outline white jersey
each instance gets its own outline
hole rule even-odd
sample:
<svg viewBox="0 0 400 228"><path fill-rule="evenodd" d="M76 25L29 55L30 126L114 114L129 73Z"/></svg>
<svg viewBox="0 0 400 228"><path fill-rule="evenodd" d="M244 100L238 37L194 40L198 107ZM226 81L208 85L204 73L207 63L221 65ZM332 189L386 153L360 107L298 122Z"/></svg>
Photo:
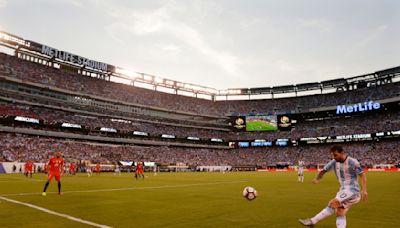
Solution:
<svg viewBox="0 0 400 228"><path fill-rule="evenodd" d="M305 162L303 161L299 161L298 164L298 172L299 174L303 174L304 172Z"/></svg>
<svg viewBox="0 0 400 228"><path fill-rule="evenodd" d="M358 179L357 179L359 174L363 173L363 170L359 162L355 159L349 156L347 156L344 162L336 162L336 160L331 160L328 164L327 163L323 169L326 171L330 171L330 170L334 171L337 178L339 182L341 187L340 188L341 191L345 190L353 192L359 192L360 188L358 183Z"/></svg>

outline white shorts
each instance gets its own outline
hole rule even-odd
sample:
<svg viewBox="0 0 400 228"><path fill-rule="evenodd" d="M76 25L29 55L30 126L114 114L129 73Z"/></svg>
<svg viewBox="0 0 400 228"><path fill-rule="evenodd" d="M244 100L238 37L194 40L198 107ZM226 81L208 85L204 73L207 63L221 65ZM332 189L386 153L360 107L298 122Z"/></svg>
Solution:
<svg viewBox="0 0 400 228"><path fill-rule="evenodd" d="M304 175L304 168L299 168L298 171L298 175Z"/></svg>
<svg viewBox="0 0 400 228"><path fill-rule="evenodd" d="M340 207L346 208L350 208L352 205L357 203L361 200L361 196L359 192L352 192L348 190L343 190L338 192L335 198L340 202Z"/></svg>

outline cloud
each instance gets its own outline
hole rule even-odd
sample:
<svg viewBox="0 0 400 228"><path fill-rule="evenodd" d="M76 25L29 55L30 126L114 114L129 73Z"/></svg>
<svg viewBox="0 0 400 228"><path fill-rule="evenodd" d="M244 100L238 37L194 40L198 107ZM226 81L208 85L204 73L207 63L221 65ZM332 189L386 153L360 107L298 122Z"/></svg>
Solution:
<svg viewBox="0 0 400 228"><path fill-rule="evenodd" d="M303 62L286 58L273 58L269 59L253 57L246 57L241 63L244 69L247 69L247 74L252 74L251 81L245 81L250 83L248 87L254 86L255 82L262 85L263 83L269 86L273 86L304 83L321 81L321 76L335 76L336 72L341 72L340 69L335 68L335 66L330 63L327 64L318 62ZM267 67L268 71L264 71Z"/></svg>
<svg viewBox="0 0 400 228"><path fill-rule="evenodd" d="M166 28L166 24L170 23L170 19L168 13L163 7L152 12L136 12L132 14L129 18L130 20L121 21L121 23L128 25L130 27L130 31L138 35L146 35L146 34L158 32Z"/></svg>
<svg viewBox="0 0 400 228"><path fill-rule="evenodd" d="M84 6L82 2L78 0L68 0L68 2L74 6L79 8L83 8Z"/></svg>
<svg viewBox="0 0 400 228"><path fill-rule="evenodd" d="M366 47L377 40L378 39L387 31L388 26L386 25L380 25L380 26L371 31L358 42L357 43L356 45L359 47Z"/></svg>
<svg viewBox="0 0 400 228"><path fill-rule="evenodd" d="M195 50L202 54L206 57L212 62L228 73L232 76L237 76L237 58L233 55L214 48L206 42L204 40L201 34L193 28L189 26L184 23L170 23L165 26L171 33L176 35L176 38L187 44Z"/></svg>
<svg viewBox="0 0 400 228"><path fill-rule="evenodd" d="M117 34L120 34L121 31L127 30L123 24L118 23L115 23L105 26L105 29L107 33L116 43L125 44L124 40L120 38L121 37Z"/></svg>
<svg viewBox="0 0 400 228"><path fill-rule="evenodd" d="M7 6L8 4L8 0L0 0L0 8L3 8Z"/></svg>
<svg viewBox="0 0 400 228"><path fill-rule="evenodd" d="M239 25L242 29L255 28L259 29L259 27L266 23L265 19L257 18L242 18L239 23Z"/></svg>
<svg viewBox="0 0 400 228"><path fill-rule="evenodd" d="M292 64L289 62L282 60L277 60L273 62L273 63L277 69L281 72L286 73L294 73L299 71L298 67L295 67L294 64Z"/></svg>
<svg viewBox="0 0 400 228"><path fill-rule="evenodd" d="M89 7L88 2L86 2L78 0L58 0L58 2L54 1L47 1L49 2L56 3L56 4L61 2L63 4L71 5L77 8L87 9Z"/></svg>
<svg viewBox="0 0 400 228"><path fill-rule="evenodd" d="M326 20L322 19L318 19L314 18L310 19L301 18L297 20L297 24L300 26L307 28L312 28L325 32L331 32L332 30L333 24L330 22Z"/></svg>
<svg viewBox="0 0 400 228"><path fill-rule="evenodd" d="M158 45L159 49L160 49L167 52L174 53L180 53L182 50L182 48L176 45L172 44L167 44L165 45Z"/></svg>
<svg viewBox="0 0 400 228"><path fill-rule="evenodd" d="M388 31L388 26L384 24L367 31L363 32L362 32L357 36L355 38L354 45L352 45L344 52L343 57L347 58L351 58L352 56L356 56L360 55L361 56L365 51L363 50L368 50L377 45L381 45L381 41L380 39L384 38L385 33Z"/></svg>
<svg viewBox="0 0 400 228"><path fill-rule="evenodd" d="M155 9L149 10L132 9L132 10L115 5L110 5L106 6L108 15L112 17L114 22L107 26L106 29L114 40L121 42L121 39L115 36L116 32L114 31L119 31L120 34L128 32L133 35L140 36L154 36L155 35L161 37L172 37L174 41L172 42L179 42L199 53L205 57L204 59L232 76L237 76L238 62L238 58L234 55L219 49L212 45L212 39L207 40L204 36L204 34L177 16L185 13L187 9L181 5L177 5L173 0ZM102 2L107 5L109 3ZM169 50L172 50L170 45Z"/></svg>

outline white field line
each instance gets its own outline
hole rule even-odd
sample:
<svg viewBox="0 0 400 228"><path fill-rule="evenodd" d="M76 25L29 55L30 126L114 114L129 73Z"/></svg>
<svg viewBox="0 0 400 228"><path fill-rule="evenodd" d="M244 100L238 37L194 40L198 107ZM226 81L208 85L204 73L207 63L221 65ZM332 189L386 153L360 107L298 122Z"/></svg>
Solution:
<svg viewBox="0 0 400 228"><path fill-rule="evenodd" d="M0 199L6 201L17 204L23 205L34 209L39 210L43 212L61 217L77 222L89 225L96 227L105 228L112 228L112 227L105 225L99 224L89 221L78 218L65 214L60 213L41 207L31 204L18 201L3 197L0 196Z"/></svg>
<svg viewBox="0 0 400 228"><path fill-rule="evenodd" d="M85 190L69 191L65 191L64 194L67 193L83 193L102 192L125 191L131 190L152 189L156 189L177 188L181 188L197 186L202 186L213 185L224 184L243 183L248 181L228 181L230 182L224 181L226 182L215 182L203 183L193 184L173 185L154 186L144 187L139 187L123 188L103 189ZM31 192L29 193L24 193L8 194L4 194L0 195L1 196L16 196L35 195L39 195L42 193L35 192ZM57 192L49 192L54 194Z"/></svg>
<svg viewBox="0 0 400 228"><path fill-rule="evenodd" d="M1 182L5 181L4 182L8 179L11 179L21 181L34 181L41 182L45 183L45 180L41 180L29 178L21 177L22 178L14 177L5 177L5 180L0 180L0 182Z"/></svg>

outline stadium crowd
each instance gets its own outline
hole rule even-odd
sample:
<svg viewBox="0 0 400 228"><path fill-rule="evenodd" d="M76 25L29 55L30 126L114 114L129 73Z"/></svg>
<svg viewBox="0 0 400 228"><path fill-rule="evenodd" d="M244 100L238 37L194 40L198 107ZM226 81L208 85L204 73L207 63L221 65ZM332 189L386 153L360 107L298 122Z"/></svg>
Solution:
<svg viewBox="0 0 400 228"><path fill-rule="evenodd" d="M70 112L46 108L23 105L9 104L0 102L0 116L17 115L40 119L50 124L59 123L69 123L84 126L86 130L94 134L102 127L115 129L124 134L128 134L134 131L138 131L147 133L152 136L158 136L162 134L174 135L178 138L195 137L202 139L218 138L227 141L252 140L259 139L274 140L278 138L290 138L295 139L313 137L371 133L392 131L396 131L400 129L400 111L395 111L369 114L360 116L346 117L340 117L329 119L310 121L298 121L294 128L290 131L266 132L242 132L226 131L186 127L166 125L162 123L151 123L120 120L104 117L98 117L94 115L86 115Z"/></svg>
<svg viewBox="0 0 400 228"><path fill-rule="evenodd" d="M118 161L148 161L171 164L182 163L193 166L207 166L220 165L241 166L252 165L262 167L266 167L273 166L279 163L284 164L293 165L297 164L298 160L304 160L307 166L315 166L319 164L323 164L330 160L329 152L330 144L279 147L238 149L200 149L177 147L164 147L105 144L72 140L30 136L18 134L0 133L0 159L7 161L21 161L33 160L36 162L45 162L52 153L56 151L61 151L68 162L73 162L85 160L95 163L109 164L113 164ZM391 164L395 165L400 164L400 141L344 143L343 146L350 156L358 158L363 166L370 166L378 164Z"/></svg>
<svg viewBox="0 0 400 228"><path fill-rule="evenodd" d="M183 111L198 114L221 116L225 116L235 113L247 113L286 112L297 111L326 106L335 106L341 104L350 104L393 97L399 95L399 83L395 83L379 86L373 89L362 89L350 91L297 97L260 100L230 101L217 101L215 102L208 100L159 92L94 78L67 71L45 66L40 64L22 60L15 57L0 53L0 74L9 77L17 78L26 81L38 83L45 85L51 88L54 87L81 93L91 95L137 104L162 108L172 111Z"/></svg>
<svg viewBox="0 0 400 228"><path fill-rule="evenodd" d="M253 114L271 112L296 112L326 106L335 106L339 104L350 104L399 96L399 82L380 86L372 89L362 89L350 91L298 97L261 100L231 101L213 101L159 92L81 75L76 73L22 60L5 54L0 53L0 76L20 79L24 82L38 83L50 88L58 88L87 95L151 107L165 109L171 112L179 111L192 113L194 120L197 115L213 115L222 119L231 114ZM248 165L267 167L279 163L296 164L299 159L305 160L308 166L326 163L329 159L329 144L323 145L235 149L199 149L180 147L164 147L109 144L63 139L30 136L18 134L0 133L0 161L25 161L29 159L38 162L45 162L53 151L61 151L67 160L72 161L90 160L95 163L112 163L122 160L154 161L160 163L184 163L192 166L227 165L233 166ZM104 111L87 106L82 113L58 109L12 103L8 102L0 102L0 117L17 116L36 118L49 125L56 123L69 123L82 125L91 134L97 134L100 127L113 128L122 133L129 133L133 131L145 132L157 137L162 134L174 135L179 138L198 137L202 139L219 138L226 142L243 140L288 138L295 139L313 137L395 131L400 129L400 112L396 111L368 114L346 118L342 117L311 121L299 121L291 131L266 132L238 132L228 131L228 124L220 129L201 128L197 125L183 127L177 124L190 124L190 122L175 120L176 125L163 123L163 120L151 121L145 116L140 117L141 121L123 119L117 120L100 114ZM377 164L400 164L399 141L344 143L347 151L353 156L360 159L361 163L366 166ZM52 131L62 131L55 127ZM130 117L129 113L124 117Z"/></svg>

